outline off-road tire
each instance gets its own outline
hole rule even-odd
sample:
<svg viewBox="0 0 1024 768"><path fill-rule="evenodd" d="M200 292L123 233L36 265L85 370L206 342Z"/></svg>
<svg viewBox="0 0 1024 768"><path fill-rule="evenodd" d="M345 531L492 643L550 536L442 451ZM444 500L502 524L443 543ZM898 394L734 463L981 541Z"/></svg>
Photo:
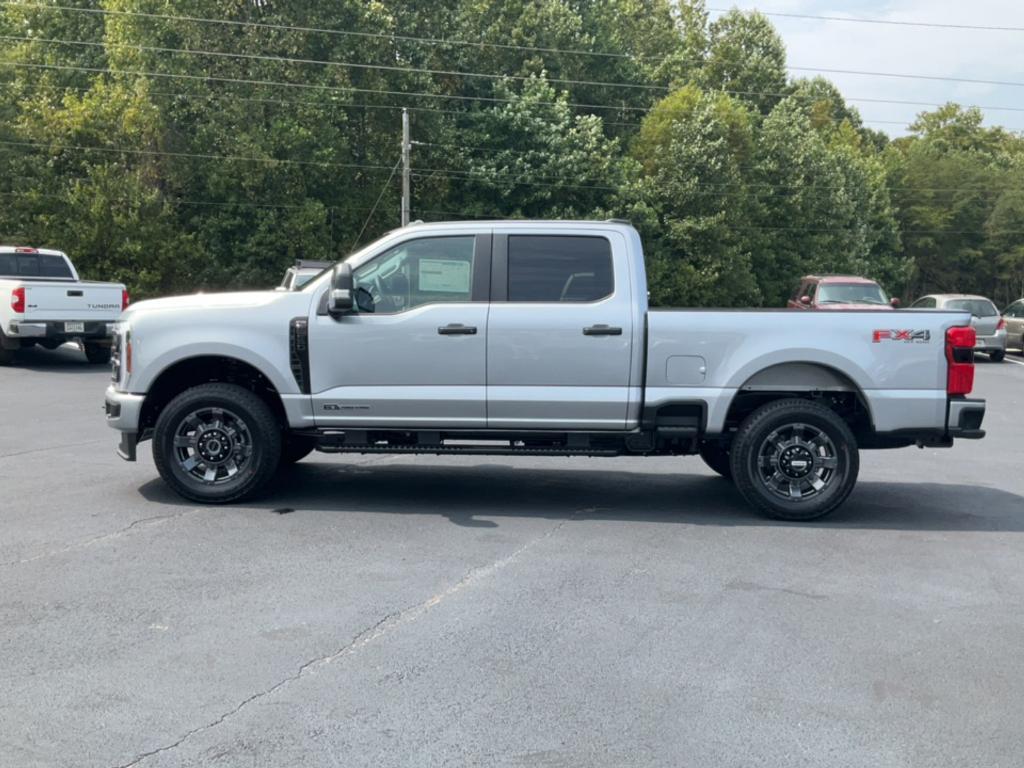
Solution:
<svg viewBox="0 0 1024 768"><path fill-rule="evenodd" d="M732 470L730 458L730 453L717 442L705 442L700 445L699 455L708 467L718 474L727 479L732 479Z"/></svg>
<svg viewBox="0 0 1024 768"><path fill-rule="evenodd" d="M234 502L257 495L273 478L280 462L282 441L281 428L269 406L253 392L235 384L211 383L191 388L176 396L162 411L155 426L153 438L153 456L155 465L164 481L181 496L196 502L215 504ZM200 435L215 435L201 444L204 451L216 444L214 459L222 458L223 450L236 446L237 450L228 450L228 461L235 457L235 474L207 482L193 473L208 472L211 467L202 460L199 443ZM215 469L215 477L222 471L227 475L230 466L220 462ZM202 425L202 432L197 428L189 432L190 424ZM246 441L231 436L244 433ZM191 469L187 469L190 459L196 459Z"/></svg>
<svg viewBox="0 0 1024 768"><path fill-rule="evenodd" d="M83 350L88 362L95 365L102 365L109 364L111 359L111 346L87 342L83 344Z"/></svg>
<svg viewBox="0 0 1024 768"><path fill-rule="evenodd" d="M790 521L809 521L822 517L840 506L854 489L859 471L859 455L855 437L844 420L828 407L808 400L795 398L769 402L748 415L739 428L731 445L730 456L734 483L742 495L755 508L773 518ZM791 480L788 472L801 472L795 466L801 463L813 465L800 480ZM805 487L809 495L797 498L792 496L794 486ZM775 477L779 478L778 485L787 484L788 491L776 486ZM817 435L802 442L801 436ZM783 437L792 434L792 443ZM791 447L796 453L786 456ZM812 487L814 483L821 483L821 488Z"/></svg>

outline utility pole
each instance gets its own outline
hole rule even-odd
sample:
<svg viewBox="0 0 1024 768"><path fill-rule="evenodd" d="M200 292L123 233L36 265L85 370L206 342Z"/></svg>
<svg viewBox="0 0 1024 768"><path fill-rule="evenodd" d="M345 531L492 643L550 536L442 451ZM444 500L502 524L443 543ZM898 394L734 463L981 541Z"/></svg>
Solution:
<svg viewBox="0 0 1024 768"><path fill-rule="evenodd" d="M410 221L411 198L410 181L410 152L411 146L409 117L408 110L403 107L402 114L402 189L401 212L401 226L406 227Z"/></svg>

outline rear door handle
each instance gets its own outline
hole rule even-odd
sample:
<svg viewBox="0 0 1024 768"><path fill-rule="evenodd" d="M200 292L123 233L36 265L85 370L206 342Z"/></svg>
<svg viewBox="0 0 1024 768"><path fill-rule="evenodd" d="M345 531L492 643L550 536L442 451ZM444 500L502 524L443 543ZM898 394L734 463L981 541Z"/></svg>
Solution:
<svg viewBox="0 0 1024 768"><path fill-rule="evenodd" d="M587 336L618 336L622 335L623 331L621 327L614 327L602 324L591 326L583 329L583 334Z"/></svg>
<svg viewBox="0 0 1024 768"><path fill-rule="evenodd" d="M477 335L477 328L456 323L445 326L439 327L437 332L441 335Z"/></svg>

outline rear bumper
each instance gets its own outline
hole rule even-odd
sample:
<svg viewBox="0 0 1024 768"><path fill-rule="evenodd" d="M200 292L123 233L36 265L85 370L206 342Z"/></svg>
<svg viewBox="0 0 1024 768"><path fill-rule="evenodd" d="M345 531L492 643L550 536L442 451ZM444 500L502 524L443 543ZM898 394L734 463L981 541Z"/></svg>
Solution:
<svg viewBox="0 0 1024 768"><path fill-rule="evenodd" d="M976 341L975 350L983 352L995 351L998 352L1005 352L1007 345L1007 335L1005 329L990 336L978 336Z"/></svg>
<svg viewBox="0 0 1024 768"><path fill-rule="evenodd" d="M11 320L5 332L7 336L22 339L47 339L61 341L65 341L81 339L93 341L110 340L113 334L114 321L77 321L71 320L65 321L37 320L27 321ZM81 323L82 331L67 331L67 323Z"/></svg>
<svg viewBox="0 0 1024 768"><path fill-rule="evenodd" d="M898 448L916 445L920 447L945 448L952 447L955 439L982 439L986 433L981 427L986 409L986 401L981 399L956 398L947 400L946 413L946 422L944 427L922 429L918 428L879 432L863 437L858 444L865 449Z"/></svg>
<svg viewBox="0 0 1024 768"><path fill-rule="evenodd" d="M949 400L947 415L947 433L951 438L980 439L985 436L985 431L981 427L985 415L986 401L982 399L958 398Z"/></svg>

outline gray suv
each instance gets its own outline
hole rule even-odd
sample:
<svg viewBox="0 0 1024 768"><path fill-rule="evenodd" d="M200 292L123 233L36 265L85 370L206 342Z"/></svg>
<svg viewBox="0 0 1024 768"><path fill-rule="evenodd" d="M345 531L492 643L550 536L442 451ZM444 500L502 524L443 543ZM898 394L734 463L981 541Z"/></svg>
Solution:
<svg viewBox="0 0 1024 768"><path fill-rule="evenodd" d="M963 294L932 294L920 298L911 305L909 309L933 309L969 311L972 315L971 324L977 335L975 350L986 353L993 362L1001 362L1005 356L1007 345L1006 323L991 300L982 296Z"/></svg>

